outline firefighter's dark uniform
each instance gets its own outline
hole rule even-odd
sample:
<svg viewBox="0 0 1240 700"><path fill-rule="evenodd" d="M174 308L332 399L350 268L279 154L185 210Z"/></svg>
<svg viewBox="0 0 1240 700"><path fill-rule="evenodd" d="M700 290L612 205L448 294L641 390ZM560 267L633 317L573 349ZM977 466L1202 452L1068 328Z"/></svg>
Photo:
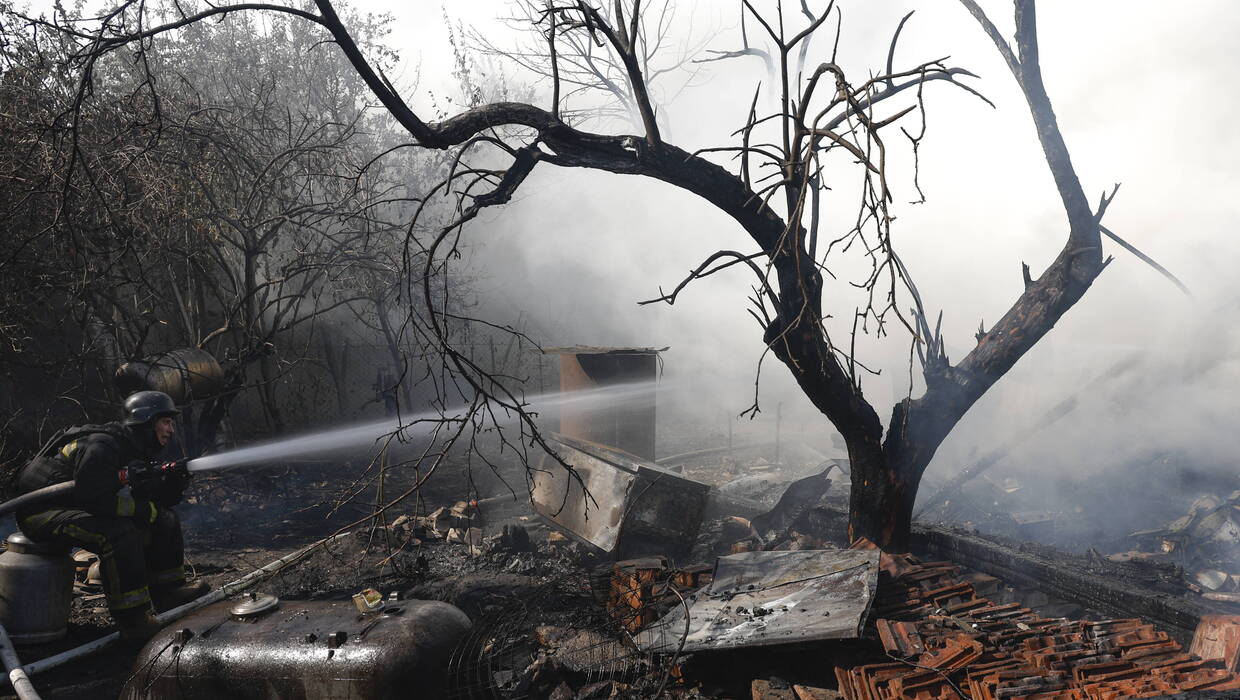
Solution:
<svg viewBox="0 0 1240 700"><path fill-rule="evenodd" d="M71 429L43 455L24 467L17 484L21 493L72 480L76 482L69 498L53 507L42 504L16 514L20 530L35 541L57 541L81 547L98 555L109 610L114 613L151 607L150 587L173 588L185 583L182 531L178 517L170 507L161 507L146 496L122 486L118 473L134 460L150 460L154 452L140 444L129 427L116 423Z"/></svg>

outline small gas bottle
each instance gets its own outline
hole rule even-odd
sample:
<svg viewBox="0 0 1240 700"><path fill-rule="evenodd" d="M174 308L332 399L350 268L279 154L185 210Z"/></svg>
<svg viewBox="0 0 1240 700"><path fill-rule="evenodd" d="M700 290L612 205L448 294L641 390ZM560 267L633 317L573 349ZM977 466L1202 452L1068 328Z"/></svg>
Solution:
<svg viewBox="0 0 1240 700"><path fill-rule="evenodd" d="M34 542L21 533L16 531L6 539L7 549L0 557L0 620L14 644L21 645L38 644L57 640L66 634L73 589L74 565L67 546Z"/></svg>

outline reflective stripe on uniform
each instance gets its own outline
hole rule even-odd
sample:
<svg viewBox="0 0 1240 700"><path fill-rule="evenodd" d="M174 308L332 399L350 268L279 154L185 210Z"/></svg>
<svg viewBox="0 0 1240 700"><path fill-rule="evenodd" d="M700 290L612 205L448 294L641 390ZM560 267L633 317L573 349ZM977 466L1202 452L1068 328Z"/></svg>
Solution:
<svg viewBox="0 0 1240 700"><path fill-rule="evenodd" d="M67 458L71 458L72 453L76 448L78 444L78 440L75 440L70 442L60 449L60 456Z"/></svg>
<svg viewBox="0 0 1240 700"><path fill-rule="evenodd" d="M46 510L20 518L19 526L24 524L24 530L41 530L49 523L62 514L60 510Z"/></svg>
<svg viewBox="0 0 1240 700"><path fill-rule="evenodd" d="M138 529L132 519L109 516L95 516L79 510L50 510L22 519L22 525L42 539L68 541L98 554L101 577L109 608L114 611L141 610L150 603L150 586L156 585L173 587L183 581L183 570L177 572L183 562L179 539L173 540L172 536L179 533L174 513L170 513L169 531L163 531L158 527ZM139 512L143 517L147 511L139 508Z"/></svg>
<svg viewBox="0 0 1240 700"><path fill-rule="evenodd" d="M113 591L113 586L120 582L120 575L115 561L113 544L102 534L90 531L69 523L60 528L63 533L85 543L93 543L92 551L100 556L106 599L110 610L121 610L147 605L150 601L149 588L145 586L126 592Z"/></svg>
<svg viewBox="0 0 1240 700"><path fill-rule="evenodd" d="M116 512L118 516L125 517L134 516L136 508L136 503L132 495L126 491L122 491L117 494Z"/></svg>
<svg viewBox="0 0 1240 700"><path fill-rule="evenodd" d="M90 550L102 558L105 554L110 555L112 551L112 547L103 534L89 531L70 523L64 525L58 529L65 534L83 542L92 543L97 549Z"/></svg>
<svg viewBox="0 0 1240 700"><path fill-rule="evenodd" d="M186 578L184 565L154 572L148 573L148 583L155 585L180 584L184 582Z"/></svg>
<svg viewBox="0 0 1240 700"><path fill-rule="evenodd" d="M115 595L109 592L107 595L108 606L111 611L121 610L148 605L150 604L150 599L149 588L143 585L141 588Z"/></svg>

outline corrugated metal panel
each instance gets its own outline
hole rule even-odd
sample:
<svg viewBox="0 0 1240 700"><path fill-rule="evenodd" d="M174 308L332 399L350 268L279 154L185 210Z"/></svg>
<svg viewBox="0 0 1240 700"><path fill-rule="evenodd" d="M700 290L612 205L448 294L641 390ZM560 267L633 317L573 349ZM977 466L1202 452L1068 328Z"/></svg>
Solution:
<svg viewBox="0 0 1240 700"><path fill-rule="evenodd" d="M651 463L607 447L557 435L551 440L557 454L574 469L571 474L552 459L546 457L533 476L532 502L536 511L576 537L618 558L627 558L659 554L677 556L688 553L697 534L705 508L709 487Z"/></svg>
<svg viewBox="0 0 1240 700"><path fill-rule="evenodd" d="M680 606L635 638L639 647L649 652L676 652L684 638L683 652L763 646L831 639L859 638L877 583L879 552L874 550L804 550L798 551L747 552L718 558L711 584L688 598L689 618L686 634L685 609Z"/></svg>

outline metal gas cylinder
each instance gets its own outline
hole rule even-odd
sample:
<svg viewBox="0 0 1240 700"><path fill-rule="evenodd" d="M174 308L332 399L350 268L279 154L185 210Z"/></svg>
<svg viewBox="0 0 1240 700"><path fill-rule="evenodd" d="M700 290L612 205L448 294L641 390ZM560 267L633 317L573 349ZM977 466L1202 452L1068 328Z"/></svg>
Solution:
<svg viewBox="0 0 1240 700"><path fill-rule="evenodd" d="M220 698L267 700L285 699L312 700L424 698L443 698L451 654L472 628L468 617L455 606L438 601L408 600L391 602L372 613L361 613L352 601L281 601L261 595L211 605L165 628L146 645L135 661L134 672L121 695L124 700L213 700Z"/></svg>
<svg viewBox="0 0 1240 700"><path fill-rule="evenodd" d="M0 620L14 644L36 644L53 641L66 635L74 578L74 563L67 546L34 542L17 531L8 537L6 551L0 555Z"/></svg>
<svg viewBox="0 0 1240 700"><path fill-rule="evenodd" d="M123 364L116 371L114 379L123 395L143 390L157 390L167 394L179 405L213 397L226 388L224 372L216 358L207 351L197 348L182 348L150 356Z"/></svg>

